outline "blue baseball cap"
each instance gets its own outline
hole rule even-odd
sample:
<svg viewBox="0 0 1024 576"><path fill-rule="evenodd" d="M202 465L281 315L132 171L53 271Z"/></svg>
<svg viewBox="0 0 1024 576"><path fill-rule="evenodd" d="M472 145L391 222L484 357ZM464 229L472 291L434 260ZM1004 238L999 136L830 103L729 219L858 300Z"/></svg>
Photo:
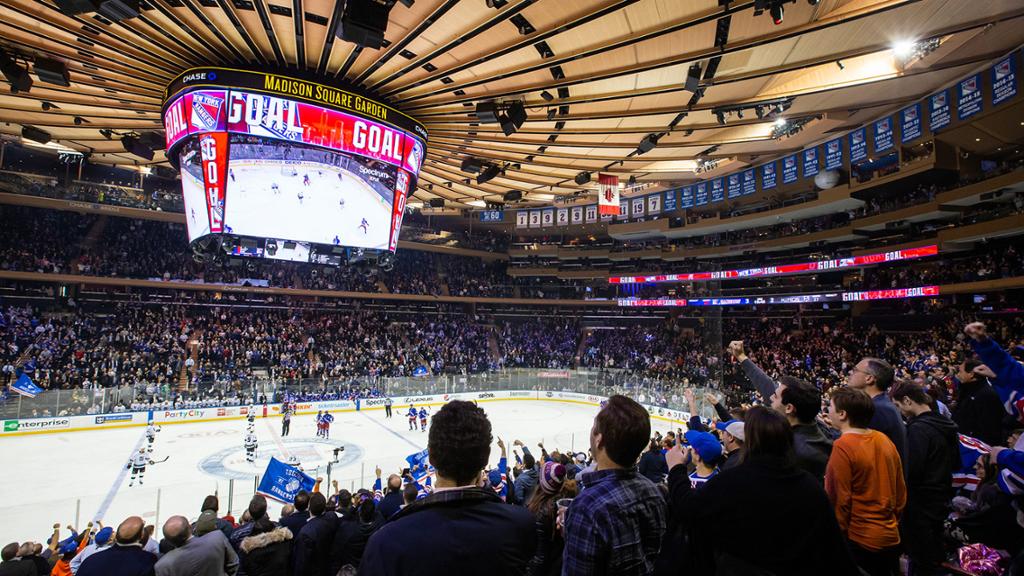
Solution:
<svg viewBox="0 0 1024 576"><path fill-rule="evenodd" d="M710 433L691 430L683 434L686 441L698 454L703 462L709 462L717 460L721 457L722 451L722 446L716 437Z"/></svg>
<svg viewBox="0 0 1024 576"><path fill-rule="evenodd" d="M59 554L63 555L76 552L78 548L78 543L73 540L69 540L61 544L58 550Z"/></svg>
<svg viewBox="0 0 1024 576"><path fill-rule="evenodd" d="M97 545L101 546L106 544L110 539L113 534L113 527L104 527L95 534L94 540Z"/></svg>

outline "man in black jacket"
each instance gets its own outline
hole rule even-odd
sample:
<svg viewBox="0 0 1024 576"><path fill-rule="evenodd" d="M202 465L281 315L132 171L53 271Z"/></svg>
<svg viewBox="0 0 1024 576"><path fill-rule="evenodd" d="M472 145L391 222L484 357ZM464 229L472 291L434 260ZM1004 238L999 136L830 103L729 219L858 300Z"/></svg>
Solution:
<svg viewBox="0 0 1024 576"><path fill-rule="evenodd" d="M378 512L386 519L390 518L394 514L402 507L403 502L401 477L396 474L391 474L388 478L386 491L377 508ZM381 470L377 467L376 472L378 480L381 476Z"/></svg>
<svg viewBox="0 0 1024 576"><path fill-rule="evenodd" d="M0 559L0 575L5 576L36 576L37 572L34 563L30 562L26 562L18 558L19 544L15 542L3 547Z"/></svg>
<svg viewBox="0 0 1024 576"><path fill-rule="evenodd" d="M334 576L330 571L330 552L335 533L338 518L336 514L326 514L326 498L319 492L315 492L310 496L309 505L310 518L299 532L293 553L294 559L294 576Z"/></svg>
<svg viewBox="0 0 1024 576"><path fill-rule="evenodd" d="M763 400L771 405L772 409L786 417L792 428L794 436L794 449L797 466L806 471L823 483L827 464L832 450L832 441L824 435L816 420L821 407L821 393L815 386L803 380L789 376L783 376L778 384L746 356L743 341L732 341L729 345L728 350L740 365L745 374L761 395Z"/></svg>
<svg viewBox="0 0 1024 576"><path fill-rule="evenodd" d="M292 538L296 539L302 528L309 519L308 507L309 507L310 496L308 492L304 490L300 490L293 499L293 504L296 511L281 518L279 525L289 529L292 534Z"/></svg>
<svg viewBox="0 0 1024 576"><path fill-rule="evenodd" d="M436 470L435 492L403 508L371 537L363 554L359 573L376 576L396 576L410 574L425 576L460 574L518 575L523 573L535 550L535 528L533 516L523 507L505 505L490 487L482 488L482 473L489 459L492 439L490 423L482 409L470 402L456 400L448 403L433 416L428 439L429 460Z"/></svg>
<svg viewBox="0 0 1024 576"><path fill-rule="evenodd" d="M913 565L912 573L916 576L926 576L940 573L939 566L944 559L942 546L938 545L943 538L943 523L948 514L949 504L953 496L952 473L960 467L959 441L956 425L948 418L931 409L932 398L921 387L910 381L899 381L891 391L892 400L907 419L908 452L907 503L900 525L901 538Z"/></svg>
<svg viewBox="0 0 1024 576"><path fill-rule="evenodd" d="M975 359L970 359L961 364L955 378L957 398L952 414L952 419L956 423L960 433L976 438L990 445L1002 445L1005 439L1002 430L1002 421L1006 413L999 395L988 382L986 377L978 372L986 367Z"/></svg>

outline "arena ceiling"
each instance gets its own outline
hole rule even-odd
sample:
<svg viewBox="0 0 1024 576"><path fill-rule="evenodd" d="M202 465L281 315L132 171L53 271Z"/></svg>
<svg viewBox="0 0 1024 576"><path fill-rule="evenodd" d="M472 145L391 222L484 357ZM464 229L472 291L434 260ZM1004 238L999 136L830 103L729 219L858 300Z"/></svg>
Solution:
<svg viewBox="0 0 1024 576"><path fill-rule="evenodd" d="M159 151L151 163L125 152L119 139L105 134L161 130L160 108L164 85L181 71L201 65L247 66L317 76L322 82L362 87L423 122L431 132L428 153L416 195L421 200L440 197L457 207L481 206L515 189L527 202L547 203L558 197L586 194L594 184L577 185L573 177L584 171L614 173L652 187L693 180L699 163L704 176L729 172L760 159L785 153L915 100L1024 42L1024 5L1018 0L832 0L783 2L784 20L776 26L768 10L757 15L753 1L681 0L419 0L397 3L391 10L383 49L364 49L335 37L344 3L327 0L142 0L139 17L113 22L95 12L68 16L51 0L0 0L0 48L24 65L42 57L66 61L72 83L67 87L36 81L29 92L0 94L0 133L19 139L24 124L50 132L51 144L89 153L94 161L132 165L164 162ZM517 132L507 137L498 124L481 124L473 114L478 101L523 101L529 117ZM481 185L459 166L469 156L499 165L505 172ZM776 104L791 126L803 126L799 133L775 138ZM636 148L653 134L657 146L640 155ZM699 88L685 87L688 74L699 73Z"/></svg>

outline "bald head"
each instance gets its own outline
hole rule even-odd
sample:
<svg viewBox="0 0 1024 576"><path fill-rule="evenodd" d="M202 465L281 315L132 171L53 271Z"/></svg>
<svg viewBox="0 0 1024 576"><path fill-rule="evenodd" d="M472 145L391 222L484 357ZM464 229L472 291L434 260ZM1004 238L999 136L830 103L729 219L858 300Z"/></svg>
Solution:
<svg viewBox="0 0 1024 576"><path fill-rule="evenodd" d="M163 529L163 535L166 540L176 547L182 546L188 540L191 535L191 528L187 519L182 516L173 516L165 522Z"/></svg>
<svg viewBox="0 0 1024 576"><path fill-rule="evenodd" d="M16 541L8 544L4 546L0 552L0 559L6 562L12 560L18 555L19 545Z"/></svg>
<svg viewBox="0 0 1024 576"><path fill-rule="evenodd" d="M399 491L402 486L402 482L401 477L396 474L391 474L388 479L388 486L391 491Z"/></svg>
<svg viewBox="0 0 1024 576"><path fill-rule="evenodd" d="M123 521L117 528L115 540L118 544L130 544L140 542L145 525L143 518L136 516L131 516Z"/></svg>

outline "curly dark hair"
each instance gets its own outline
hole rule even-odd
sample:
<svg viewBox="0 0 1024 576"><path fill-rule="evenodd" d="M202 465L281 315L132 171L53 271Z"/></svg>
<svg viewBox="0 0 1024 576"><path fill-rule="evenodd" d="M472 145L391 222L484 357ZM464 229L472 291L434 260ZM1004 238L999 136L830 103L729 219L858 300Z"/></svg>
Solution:
<svg viewBox="0 0 1024 576"><path fill-rule="evenodd" d="M429 461L436 468L438 475L450 479L460 486L472 484L486 465L490 454L492 438L492 427L484 411L472 402L454 400L446 404L432 417L428 440Z"/></svg>

